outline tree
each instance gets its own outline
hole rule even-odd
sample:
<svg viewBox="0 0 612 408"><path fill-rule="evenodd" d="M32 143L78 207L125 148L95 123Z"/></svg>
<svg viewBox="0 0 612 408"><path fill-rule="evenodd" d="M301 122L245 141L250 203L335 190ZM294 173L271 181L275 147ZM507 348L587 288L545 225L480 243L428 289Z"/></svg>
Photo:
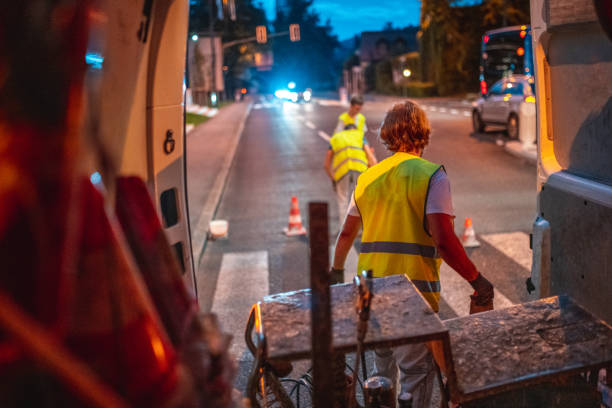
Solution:
<svg viewBox="0 0 612 408"><path fill-rule="evenodd" d="M267 25L267 19L261 3L255 4L253 0L235 0L236 12L236 21L231 21L228 16L218 19L217 1L212 1L214 21L214 32L221 35L223 43L239 39L255 36L255 27L259 25ZM268 50L268 46L252 42L225 48L223 52L223 62L226 67L226 83L228 95L232 95L235 88L244 86L245 79L248 75L248 71L253 65L255 52ZM209 0L191 0L190 6L189 33L209 33Z"/></svg>
<svg viewBox="0 0 612 408"><path fill-rule="evenodd" d="M322 24L319 15L311 7L314 0L289 0L285 13L281 12L277 14L274 26L276 33L288 30L289 24L299 24L301 37L300 42L290 42L288 37L279 37L274 39L272 47L274 52L275 73L277 78L283 82L294 81L302 86L315 88L329 88L335 86L337 82L338 74L341 70L341 65L335 62L334 53L339 44L337 37L332 34L332 29L329 20Z"/></svg>
<svg viewBox="0 0 612 408"><path fill-rule="evenodd" d="M484 26L501 27L511 25L526 24L529 22L530 12L529 5L529 1L525 0L514 1L508 0L487 0L482 3L483 13L484 11L483 22Z"/></svg>

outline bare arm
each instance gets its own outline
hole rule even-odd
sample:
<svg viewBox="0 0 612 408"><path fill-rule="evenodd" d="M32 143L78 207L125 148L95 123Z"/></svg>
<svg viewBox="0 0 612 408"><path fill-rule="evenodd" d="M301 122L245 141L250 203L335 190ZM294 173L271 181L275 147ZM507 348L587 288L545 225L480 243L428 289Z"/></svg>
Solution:
<svg viewBox="0 0 612 408"><path fill-rule="evenodd" d="M473 281L477 277L479 273L474 265L468 257L460 241L454 232L453 218L449 215L441 213L426 214L429 230L440 254L443 260L452 268L468 281Z"/></svg>
<svg viewBox="0 0 612 408"><path fill-rule="evenodd" d="M372 148L368 145L364 145L363 147L368 161L368 166L370 167L376 164L377 164L377 160L374 154L374 152Z"/></svg>
<svg viewBox="0 0 612 408"><path fill-rule="evenodd" d="M361 225L361 218L357 216L347 215L339 235L336 242L334 255L332 264L334 269L343 269L346 258Z"/></svg>
<svg viewBox="0 0 612 408"><path fill-rule="evenodd" d="M324 163L324 167L327 174L329 178L333 181L333 176L331 172L331 166L333 155L333 151L330 149L328 149L325 159Z"/></svg>
<svg viewBox="0 0 612 408"><path fill-rule="evenodd" d="M338 120L336 127L334 131L334 133L337 133L343 131L345 126L344 122L342 120Z"/></svg>

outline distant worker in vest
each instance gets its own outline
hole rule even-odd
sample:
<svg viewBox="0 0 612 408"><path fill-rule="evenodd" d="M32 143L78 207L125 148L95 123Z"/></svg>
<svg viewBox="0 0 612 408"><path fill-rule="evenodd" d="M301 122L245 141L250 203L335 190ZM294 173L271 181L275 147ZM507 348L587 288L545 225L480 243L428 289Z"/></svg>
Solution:
<svg viewBox="0 0 612 408"><path fill-rule="evenodd" d="M359 130L366 134L368 130L367 128L365 116L360 113L364 102L362 97L358 96L352 96L350 102L350 106L347 112L342 113L338 118L338 122L336 126L335 133L343 131L347 126L352 124Z"/></svg>
<svg viewBox="0 0 612 408"><path fill-rule="evenodd" d="M342 224L349 202L359 175L369 167L377 163L373 150L369 147L362 131L358 130L354 124L347 124L345 129L334 134L330 140L329 148L324 161L324 167L332 182L333 187L336 193L339 211L340 225Z"/></svg>
<svg viewBox="0 0 612 408"><path fill-rule="evenodd" d="M331 274L335 276L342 275L346 258L360 227L364 227L357 271L372 269L374 277L404 274L408 276L435 312L439 309L440 289L439 271L442 258L475 289L471 299L477 306L491 306L494 294L493 286L474 266L454 232L454 215L449 180L443 166L431 162L421 157L429 141L430 126L424 112L413 101L394 105L385 117L380 132L380 139L393 155L365 171L359 178L340 233L337 239ZM395 385L399 367L400 401L405 393L412 393L414 408L430 407L435 368L432 356L423 343L387 349L375 349L376 374L390 378Z"/></svg>

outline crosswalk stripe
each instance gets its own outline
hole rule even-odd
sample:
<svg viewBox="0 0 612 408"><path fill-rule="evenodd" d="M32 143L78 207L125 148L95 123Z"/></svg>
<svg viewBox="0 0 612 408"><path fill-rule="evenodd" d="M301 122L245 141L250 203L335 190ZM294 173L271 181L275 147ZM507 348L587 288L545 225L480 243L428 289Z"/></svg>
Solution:
<svg viewBox="0 0 612 408"><path fill-rule="evenodd" d="M501 233L480 235L478 236L527 270L531 270L532 256L531 250L529 248L529 234L522 232L512 232L508 233Z"/></svg>
<svg viewBox="0 0 612 408"><path fill-rule="evenodd" d="M469 296L473 293L471 286L456 272L443 261L440 270L441 296L457 316L465 316L469 314L469 304L470 300ZM495 288L494 303L494 308L499 309L511 306L514 304L499 291Z"/></svg>
<svg viewBox="0 0 612 408"><path fill-rule="evenodd" d="M463 115L467 117L470 117L471 115L472 114L468 111L463 111Z"/></svg>
<svg viewBox="0 0 612 408"><path fill-rule="evenodd" d="M243 339L245 327L251 307L255 303L263 299L269 292L268 251L255 251L248 252L227 253L223 255L222 261L213 301L212 312L216 313L224 331L233 335L230 352L236 359L241 361L249 359L250 354L247 350Z"/></svg>
<svg viewBox="0 0 612 408"><path fill-rule="evenodd" d="M262 108L262 105L258 103L257 103L253 105L253 109L257 110Z"/></svg>
<svg viewBox="0 0 612 408"><path fill-rule="evenodd" d="M451 109L450 112L452 114L457 114L460 112L456 109Z"/></svg>
<svg viewBox="0 0 612 408"><path fill-rule="evenodd" d="M448 112L447 111L447 108L441 107L440 109L439 107L439 112L444 113Z"/></svg>

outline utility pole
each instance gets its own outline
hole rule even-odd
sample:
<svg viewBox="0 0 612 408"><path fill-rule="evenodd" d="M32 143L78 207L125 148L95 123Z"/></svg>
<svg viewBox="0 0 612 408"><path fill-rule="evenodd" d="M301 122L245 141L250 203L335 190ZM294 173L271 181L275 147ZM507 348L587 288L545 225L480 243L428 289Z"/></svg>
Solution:
<svg viewBox="0 0 612 408"><path fill-rule="evenodd" d="M216 97L213 103L212 95L216 93L216 66L214 34L214 19L213 10L214 0L209 0L209 35L211 51L211 105L216 105Z"/></svg>

